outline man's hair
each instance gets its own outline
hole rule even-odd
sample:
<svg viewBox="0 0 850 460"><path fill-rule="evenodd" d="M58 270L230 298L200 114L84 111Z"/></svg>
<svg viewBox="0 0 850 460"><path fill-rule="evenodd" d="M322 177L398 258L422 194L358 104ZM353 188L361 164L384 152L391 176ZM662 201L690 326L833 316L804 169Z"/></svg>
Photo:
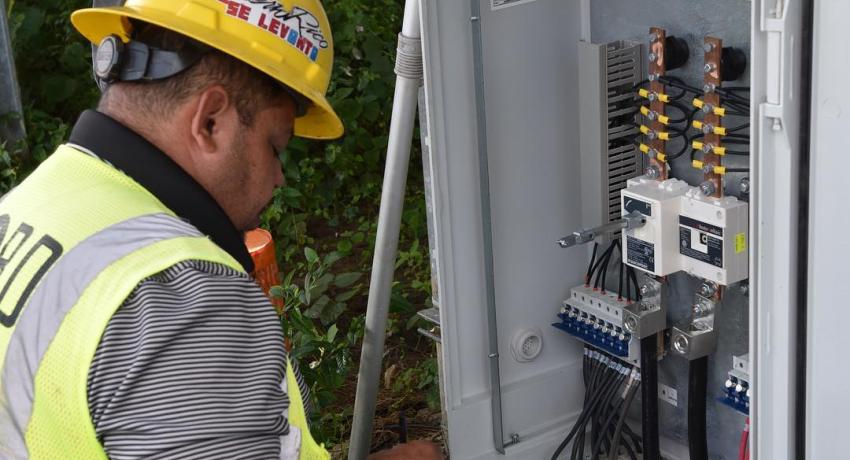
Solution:
<svg viewBox="0 0 850 460"><path fill-rule="evenodd" d="M260 71L237 59L215 49L209 49L196 64L176 75L162 80L139 82L114 82L102 95L98 109L117 109L132 117L149 121L167 119L176 109L181 104L194 94L216 84L222 85L227 91L236 109L241 123L246 126L252 126L256 114L289 96L278 82ZM172 51L199 46L194 40L175 32L151 24L135 21L133 39L155 48ZM112 92L120 87L121 96L117 98Z"/></svg>

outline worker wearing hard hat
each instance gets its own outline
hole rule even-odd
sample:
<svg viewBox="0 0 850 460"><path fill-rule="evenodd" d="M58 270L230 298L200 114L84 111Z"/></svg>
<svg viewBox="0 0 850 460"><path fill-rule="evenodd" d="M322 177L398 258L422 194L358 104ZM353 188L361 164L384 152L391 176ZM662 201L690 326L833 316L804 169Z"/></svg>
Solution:
<svg viewBox="0 0 850 460"><path fill-rule="evenodd" d="M342 124L326 99L333 58L333 41L326 15L318 0L128 0L123 7L83 9L72 14L73 25L99 49L92 67L104 93L97 110L83 113L68 140L0 204L0 459L196 458L203 459L329 459L328 453L310 435L303 381L285 352L276 312L249 274L254 268L241 234L256 225L275 188L284 184L278 154L293 136L326 140L342 135ZM431 443L400 446L380 458L439 458L439 451Z"/></svg>

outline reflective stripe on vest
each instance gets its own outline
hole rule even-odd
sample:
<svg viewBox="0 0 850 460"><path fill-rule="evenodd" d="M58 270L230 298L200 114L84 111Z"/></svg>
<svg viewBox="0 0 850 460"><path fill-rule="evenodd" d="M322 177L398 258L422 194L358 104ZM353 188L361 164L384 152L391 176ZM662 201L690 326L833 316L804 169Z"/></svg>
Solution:
<svg viewBox="0 0 850 460"><path fill-rule="evenodd" d="M163 240L181 237L198 237L202 236L194 227L166 213L137 217L109 227L88 238L70 250L50 271L30 298L12 334L0 378L3 393L0 397L0 426L4 427L3 449L10 448L10 453L22 458L27 455L24 440L32 410L35 374L47 349L67 314L78 301L84 289L104 270L118 260L142 248ZM5 431L11 427L11 434Z"/></svg>
<svg viewBox="0 0 850 460"><path fill-rule="evenodd" d="M244 273L238 262L191 226L178 218L151 194L121 172L103 162L64 145L0 203L0 379L0 459L107 459L98 439L88 410L87 377L93 356L110 318L136 286L144 279L187 259L214 262ZM301 430L300 459L329 459L329 454L311 439L297 383L286 380L291 403L289 410L290 425Z"/></svg>

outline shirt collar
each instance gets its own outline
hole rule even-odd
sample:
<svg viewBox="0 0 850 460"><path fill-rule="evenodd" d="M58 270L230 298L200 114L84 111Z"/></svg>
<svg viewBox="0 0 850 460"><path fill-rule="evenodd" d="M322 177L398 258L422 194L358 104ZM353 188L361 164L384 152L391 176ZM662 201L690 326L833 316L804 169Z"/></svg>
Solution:
<svg viewBox="0 0 850 460"><path fill-rule="evenodd" d="M220 206L205 189L169 157L141 136L105 114L90 109L82 113L71 133L69 143L81 147L126 174L146 189L177 215L190 223L238 261L248 273L253 272L254 265L245 245L242 232L238 231Z"/></svg>

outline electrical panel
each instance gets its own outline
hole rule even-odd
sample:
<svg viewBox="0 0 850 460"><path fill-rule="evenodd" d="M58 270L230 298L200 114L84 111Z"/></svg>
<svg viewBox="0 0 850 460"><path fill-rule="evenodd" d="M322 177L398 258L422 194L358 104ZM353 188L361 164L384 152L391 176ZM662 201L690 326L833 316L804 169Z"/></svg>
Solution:
<svg viewBox="0 0 850 460"><path fill-rule="evenodd" d="M428 150L434 232L442 346L441 381L444 386L449 448L453 459L547 459L551 458L738 459L749 407L757 407L758 459L791 460L782 435L794 427L766 414L789 414L787 383L761 381L756 373L781 376L792 356L787 338L768 333L784 323L765 324L765 317L787 321L785 310L762 305L794 297L782 284L782 263L759 269L777 248L795 248L782 239L782 204L770 204L771 197L784 193L783 179L792 175L787 162L798 138L790 114L797 113L802 100L793 69L800 69L799 27L786 13L799 14L798 2L783 2L783 9L762 0L668 0L584 2L549 0L473 2L421 2L428 131L422 147ZM757 355L765 346L786 354Z"/></svg>

